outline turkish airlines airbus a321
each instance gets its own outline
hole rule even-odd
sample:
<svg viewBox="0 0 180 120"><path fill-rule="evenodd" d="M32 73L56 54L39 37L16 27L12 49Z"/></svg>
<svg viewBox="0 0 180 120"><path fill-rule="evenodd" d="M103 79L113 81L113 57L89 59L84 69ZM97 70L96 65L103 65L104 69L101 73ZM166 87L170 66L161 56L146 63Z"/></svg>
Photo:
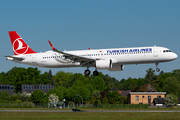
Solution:
<svg viewBox="0 0 180 120"><path fill-rule="evenodd" d="M55 48L49 40L49 42L51 47L53 51L47 51L42 53L38 53L32 50L26 43L16 32L17 31L9 31L9 34L11 41L13 49L15 55L9 56L5 56L7 60L19 63L36 66L41 67L53 68L78 67L87 67L87 68L84 73L87 77L90 73L89 67L95 67L95 71L93 73L94 75L98 75L98 70L120 71L124 70L124 65L131 64L136 64L155 63L156 67L156 71L159 72L160 70L158 67L158 63L171 61L176 59L178 55L172 52L167 48L163 47L155 47L157 46L149 47L144 47L124 48L102 49L87 50L69 51L60 51Z"/></svg>

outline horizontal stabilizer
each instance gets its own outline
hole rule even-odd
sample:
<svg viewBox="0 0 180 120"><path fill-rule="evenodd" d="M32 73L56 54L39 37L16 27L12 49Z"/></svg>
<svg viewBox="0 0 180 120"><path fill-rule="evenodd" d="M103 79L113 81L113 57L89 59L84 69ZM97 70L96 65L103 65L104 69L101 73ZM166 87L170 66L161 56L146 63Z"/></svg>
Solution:
<svg viewBox="0 0 180 120"><path fill-rule="evenodd" d="M6 57L7 57L7 59L19 60L20 61L24 60L24 58L22 57L8 56L3 56Z"/></svg>

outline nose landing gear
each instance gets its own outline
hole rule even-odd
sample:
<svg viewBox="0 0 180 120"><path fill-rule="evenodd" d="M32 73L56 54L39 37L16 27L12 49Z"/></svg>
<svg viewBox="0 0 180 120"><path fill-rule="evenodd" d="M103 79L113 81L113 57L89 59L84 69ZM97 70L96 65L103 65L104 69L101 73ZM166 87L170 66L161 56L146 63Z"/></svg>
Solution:
<svg viewBox="0 0 180 120"><path fill-rule="evenodd" d="M159 72L160 70L158 67L158 63L154 64L156 65L156 71Z"/></svg>

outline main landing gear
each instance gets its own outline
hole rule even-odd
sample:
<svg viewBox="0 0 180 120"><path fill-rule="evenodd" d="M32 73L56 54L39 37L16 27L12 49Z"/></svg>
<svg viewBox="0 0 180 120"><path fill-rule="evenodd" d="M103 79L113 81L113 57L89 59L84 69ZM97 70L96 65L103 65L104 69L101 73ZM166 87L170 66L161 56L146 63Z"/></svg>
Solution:
<svg viewBox="0 0 180 120"><path fill-rule="evenodd" d="M87 70L84 71L84 74L85 76L89 76L91 72L88 68Z"/></svg>
<svg viewBox="0 0 180 120"><path fill-rule="evenodd" d="M156 65L156 71L159 72L160 70L158 67L158 63L154 64Z"/></svg>
<svg viewBox="0 0 180 120"><path fill-rule="evenodd" d="M84 72L85 77L86 76L89 76L91 72L89 69L86 69ZM96 69L93 73L94 76L97 76L99 73Z"/></svg>

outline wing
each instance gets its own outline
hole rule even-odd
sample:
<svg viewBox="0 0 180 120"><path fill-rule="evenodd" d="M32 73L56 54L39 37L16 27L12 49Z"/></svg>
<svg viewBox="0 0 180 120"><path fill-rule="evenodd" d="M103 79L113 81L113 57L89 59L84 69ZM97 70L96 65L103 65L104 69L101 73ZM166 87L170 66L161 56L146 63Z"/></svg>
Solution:
<svg viewBox="0 0 180 120"><path fill-rule="evenodd" d="M8 58L6 59L11 58L12 58L12 59L21 61L25 59L23 57L19 57L9 56L5 56L3 56Z"/></svg>
<svg viewBox="0 0 180 120"><path fill-rule="evenodd" d="M53 51L55 51L59 53L64 54L62 55L66 58L64 59L69 59L75 62L80 62L81 63L81 67L82 66L86 65L90 63L91 64L97 59L94 58L84 57L72 54L57 50L52 44L50 41L48 41Z"/></svg>

